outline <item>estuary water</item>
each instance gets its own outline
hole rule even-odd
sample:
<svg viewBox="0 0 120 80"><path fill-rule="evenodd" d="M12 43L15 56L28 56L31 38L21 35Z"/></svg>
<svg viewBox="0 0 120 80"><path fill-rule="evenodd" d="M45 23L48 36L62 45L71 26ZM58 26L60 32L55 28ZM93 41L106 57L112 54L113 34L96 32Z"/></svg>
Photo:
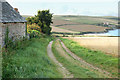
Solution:
<svg viewBox="0 0 120 80"><path fill-rule="evenodd" d="M111 36L120 36L120 29L116 29L114 30L110 30L106 33L99 33L101 34Z"/></svg>

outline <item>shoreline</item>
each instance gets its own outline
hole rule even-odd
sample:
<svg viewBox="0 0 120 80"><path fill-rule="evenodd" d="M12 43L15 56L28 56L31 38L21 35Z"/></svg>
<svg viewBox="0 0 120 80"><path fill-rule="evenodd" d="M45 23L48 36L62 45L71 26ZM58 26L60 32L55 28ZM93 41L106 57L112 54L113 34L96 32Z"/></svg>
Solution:
<svg viewBox="0 0 120 80"><path fill-rule="evenodd" d="M65 36L71 35L76 36L74 35L79 36L77 35L83 36L81 35L86 36L106 36L111 37L115 36L116 37L120 37L118 36L112 35L114 36L107 34L109 31L117 30L119 28L113 28L105 29L104 31L98 32L77 32L65 29L65 30L61 28L57 27L55 27L51 26L54 28L51 33L51 34L55 34L58 35L56 34L61 35L67 35ZM57 29L58 31L59 32L56 31Z"/></svg>
<svg viewBox="0 0 120 80"><path fill-rule="evenodd" d="M118 34L111 34L107 32L114 31L114 30L118 30L118 28L108 29L105 32L100 32L100 33L88 33L88 34L83 34L88 36L88 35L95 35L96 36L120 37L119 35L119 31ZM107 33L108 33L108 34Z"/></svg>

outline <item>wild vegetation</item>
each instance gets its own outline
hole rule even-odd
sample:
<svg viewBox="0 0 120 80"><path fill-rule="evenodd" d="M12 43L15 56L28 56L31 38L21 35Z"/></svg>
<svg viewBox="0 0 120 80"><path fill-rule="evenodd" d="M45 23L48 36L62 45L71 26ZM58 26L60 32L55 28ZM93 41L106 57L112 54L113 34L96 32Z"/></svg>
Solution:
<svg viewBox="0 0 120 80"><path fill-rule="evenodd" d="M3 78L58 78L63 76L58 72L56 68L57 68L53 62L51 61L47 55L47 53L46 48L48 44L52 39L51 37L45 36L47 37L42 37L39 39L34 38L30 40L21 41L19 42L19 46L16 45L17 47L13 49L14 48L10 48L6 51L5 49L3 52Z"/></svg>

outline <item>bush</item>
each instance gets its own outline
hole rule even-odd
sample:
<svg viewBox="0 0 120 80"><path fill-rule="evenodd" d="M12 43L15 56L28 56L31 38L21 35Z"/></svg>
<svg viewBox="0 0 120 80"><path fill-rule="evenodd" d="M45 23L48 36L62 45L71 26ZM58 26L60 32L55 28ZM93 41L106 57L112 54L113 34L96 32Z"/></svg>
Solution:
<svg viewBox="0 0 120 80"><path fill-rule="evenodd" d="M41 28L36 24L35 23L31 25L29 23L27 26L27 30L29 34L29 31L34 30L41 32Z"/></svg>
<svg viewBox="0 0 120 80"><path fill-rule="evenodd" d="M50 25L51 25L51 23L54 23L52 22L52 16L53 16L53 14L51 14L49 10L38 11L38 14L37 15L35 15L35 17L29 17L29 18L27 18L27 24L32 25L32 26L28 26L28 28L30 27L31 28L31 30L37 30L45 34L50 35L51 29ZM32 24L37 24L37 27L35 27L35 25ZM39 26L39 28L38 27ZM37 29L36 29L37 28ZM40 29L40 30L39 30Z"/></svg>

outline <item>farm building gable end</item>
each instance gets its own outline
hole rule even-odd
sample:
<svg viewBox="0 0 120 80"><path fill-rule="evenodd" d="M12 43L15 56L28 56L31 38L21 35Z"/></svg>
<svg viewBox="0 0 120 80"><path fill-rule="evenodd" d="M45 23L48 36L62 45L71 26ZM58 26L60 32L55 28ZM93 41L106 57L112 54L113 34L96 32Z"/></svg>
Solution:
<svg viewBox="0 0 120 80"><path fill-rule="evenodd" d="M9 35L8 33L9 38L14 39L12 40L19 39L25 36L26 32L26 22L28 22L24 19L26 18L24 18L20 15L18 11L15 10L17 9L15 9L5 0L0 0L0 44L2 48L5 44L5 38L7 27L9 30Z"/></svg>
<svg viewBox="0 0 120 80"><path fill-rule="evenodd" d="M6 1L4 0L0 0L0 22L4 23L5 22L26 22L25 18L22 17L19 13L15 11L13 7Z"/></svg>

